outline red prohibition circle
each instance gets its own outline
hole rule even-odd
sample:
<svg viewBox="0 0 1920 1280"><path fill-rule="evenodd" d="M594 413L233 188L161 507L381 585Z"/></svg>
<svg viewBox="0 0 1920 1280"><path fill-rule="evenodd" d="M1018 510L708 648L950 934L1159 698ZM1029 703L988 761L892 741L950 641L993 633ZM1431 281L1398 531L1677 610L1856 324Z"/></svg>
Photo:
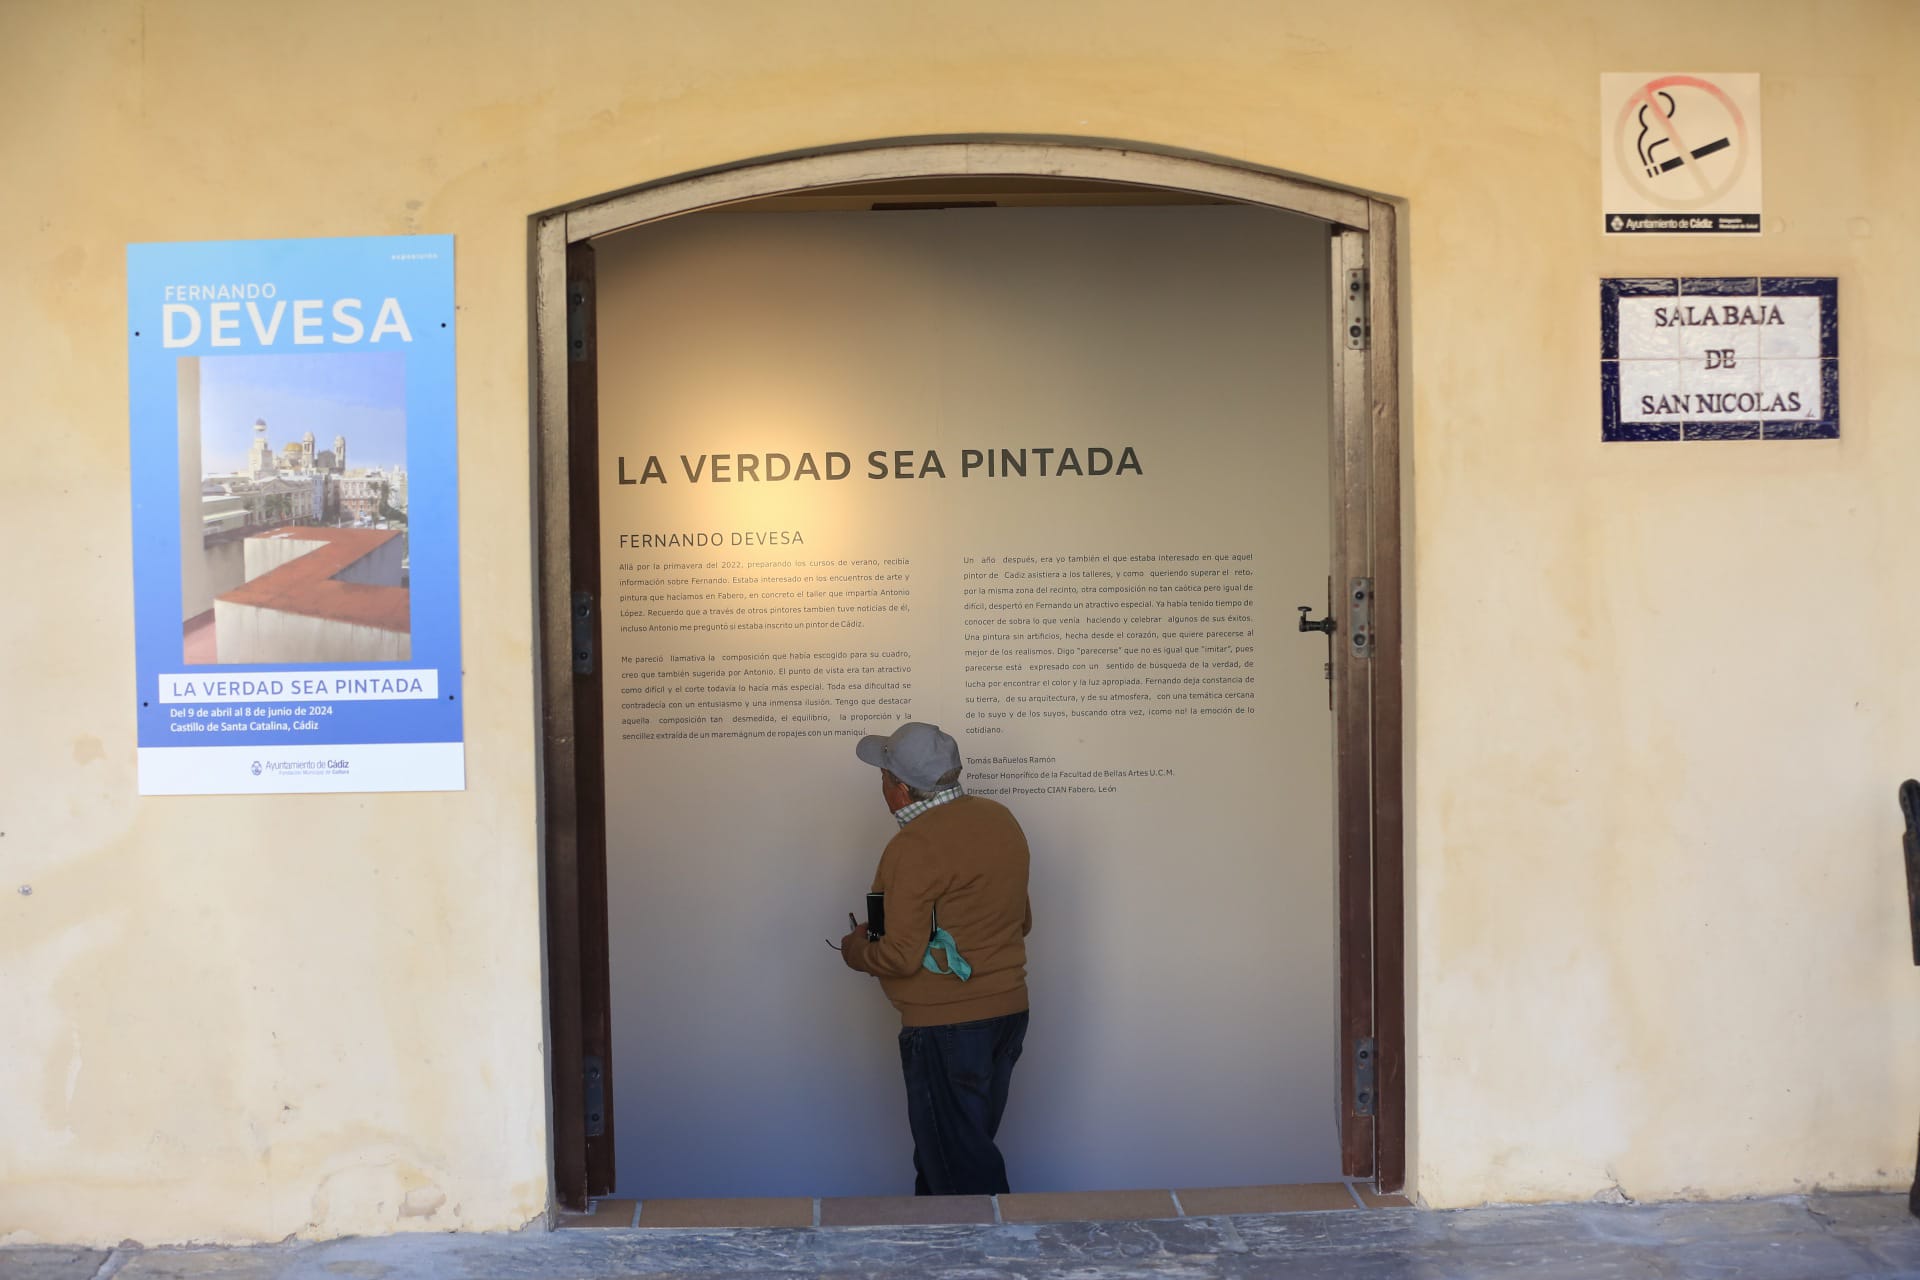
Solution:
<svg viewBox="0 0 1920 1280"><path fill-rule="evenodd" d="M1621 112L1616 129L1614 160L1637 193L1650 203L1672 210L1698 209L1727 194L1737 184L1746 167L1749 151L1748 133L1743 114L1725 91L1710 81L1695 76L1673 75L1650 80L1631 95ZM1732 123L1732 165L1718 182L1709 182L1656 96L1660 91L1677 87L1694 88L1709 94L1724 107ZM1637 108L1650 106L1676 149L1684 169L1695 177L1699 193L1688 198L1654 190L1637 158L1630 162L1626 157L1635 150L1627 146L1628 130L1635 120Z"/></svg>

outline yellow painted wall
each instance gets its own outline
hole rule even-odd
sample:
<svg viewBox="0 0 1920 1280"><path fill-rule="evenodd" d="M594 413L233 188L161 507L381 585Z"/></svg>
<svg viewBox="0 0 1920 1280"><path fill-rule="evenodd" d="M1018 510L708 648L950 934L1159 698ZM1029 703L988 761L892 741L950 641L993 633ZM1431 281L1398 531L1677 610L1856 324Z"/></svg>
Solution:
<svg viewBox="0 0 1920 1280"><path fill-rule="evenodd" d="M0 329L11 465L0 471L0 712L0 1240L243 1239L525 1225L545 1209L527 442L527 215L542 207L741 157L892 135L1013 132L1113 137L1224 154L1406 199L1413 614L1414 1178L1430 1204L1586 1196L1615 1185L1639 1198L1901 1183L1920 1101L1920 1014L1902 926L1893 785L1920 768L1920 593L1911 588L1920 452L1915 324L1919 10L1908 3L1389 3L748 0L719 4L140 3L0 4ZM124 242L414 232L457 236L469 791L420 796L135 799L122 247ZM1673 272L1837 274L1842 280L1843 438L1837 443L1598 446L1596 276ZM1768 234L1756 242L1603 244L1597 233L1597 74L1637 69L1755 70L1764 76Z"/></svg>

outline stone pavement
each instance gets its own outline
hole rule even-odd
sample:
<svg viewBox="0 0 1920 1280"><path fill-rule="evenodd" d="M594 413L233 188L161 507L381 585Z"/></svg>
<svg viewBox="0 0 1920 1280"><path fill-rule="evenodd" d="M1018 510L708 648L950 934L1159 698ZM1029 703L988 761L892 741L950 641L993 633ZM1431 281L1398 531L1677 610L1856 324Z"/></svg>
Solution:
<svg viewBox="0 0 1920 1280"><path fill-rule="evenodd" d="M253 1248L64 1249L32 1246L0 1249L0 1276L7 1280L552 1280L616 1280L623 1277L951 1277L955 1280L1196 1280L1200 1277L1341 1277L1356 1280L1501 1277L1607 1280L1833 1280L1920 1276L1920 1221L1909 1216L1904 1195L1815 1195L1771 1200L1638 1206L1573 1205L1501 1207L1445 1212L1399 1209L1359 1213L1293 1213L1151 1221L967 1226L734 1230L606 1230L500 1235L411 1235Z"/></svg>

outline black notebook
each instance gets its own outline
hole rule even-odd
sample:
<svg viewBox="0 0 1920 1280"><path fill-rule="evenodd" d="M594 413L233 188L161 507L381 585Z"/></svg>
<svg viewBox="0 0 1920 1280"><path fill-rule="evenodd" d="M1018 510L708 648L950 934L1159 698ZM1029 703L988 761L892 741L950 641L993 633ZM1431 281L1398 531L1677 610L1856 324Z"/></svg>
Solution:
<svg viewBox="0 0 1920 1280"><path fill-rule="evenodd" d="M877 940L885 935L885 912L884 893L871 892L866 895L868 920L867 935L869 940Z"/></svg>

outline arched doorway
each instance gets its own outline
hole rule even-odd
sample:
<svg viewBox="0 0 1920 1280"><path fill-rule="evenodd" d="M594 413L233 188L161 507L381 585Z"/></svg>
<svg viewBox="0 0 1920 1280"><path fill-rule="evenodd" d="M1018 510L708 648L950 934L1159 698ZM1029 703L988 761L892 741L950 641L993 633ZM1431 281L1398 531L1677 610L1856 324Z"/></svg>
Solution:
<svg viewBox="0 0 1920 1280"><path fill-rule="evenodd" d="M600 601L593 299L590 244L646 224L751 201L942 180L1028 180L1147 188L1257 206L1313 219L1327 228L1332 362L1332 670L1338 930L1339 1128L1342 1169L1391 1191L1403 1185L1406 1131L1401 814L1401 568L1394 208L1384 201L1245 165L1135 146L1064 139L1002 138L879 142L760 160L663 180L537 216L533 224L544 815L551 1085L556 1200L572 1208L612 1189L611 1016L607 974L606 793L603 772Z"/></svg>

